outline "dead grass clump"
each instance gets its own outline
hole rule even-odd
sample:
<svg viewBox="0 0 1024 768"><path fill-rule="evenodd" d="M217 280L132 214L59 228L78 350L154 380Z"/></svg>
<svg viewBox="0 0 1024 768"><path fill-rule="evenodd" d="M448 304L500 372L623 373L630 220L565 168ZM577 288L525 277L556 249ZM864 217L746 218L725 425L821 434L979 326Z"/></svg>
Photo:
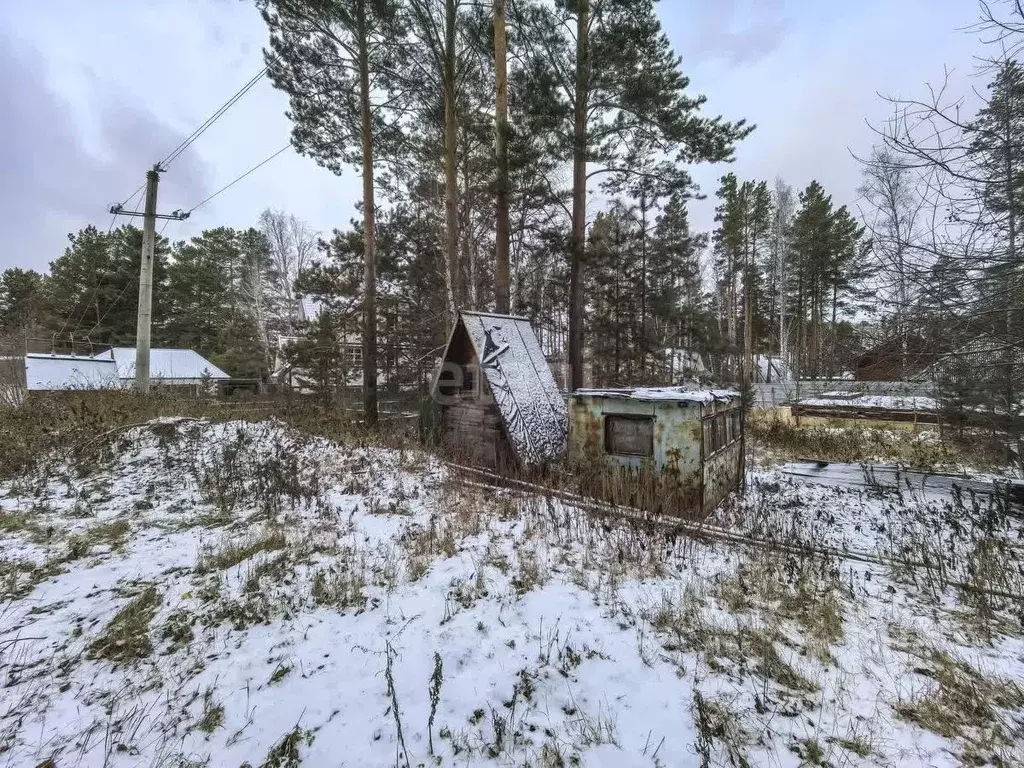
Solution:
<svg viewBox="0 0 1024 768"><path fill-rule="evenodd" d="M408 526L399 538L398 543L407 555L407 571L411 581L417 581L425 575L434 559L438 557L451 558L459 552L458 518L446 515L435 514L431 515L426 526L415 524Z"/></svg>
<svg viewBox="0 0 1024 768"><path fill-rule="evenodd" d="M257 594L261 592L263 587L262 582L266 579L276 584L288 583L292 571L289 567L289 553L285 552L273 557L269 557L254 563L246 574L242 589L244 594Z"/></svg>
<svg viewBox="0 0 1024 768"><path fill-rule="evenodd" d="M747 422L749 435L757 445L768 449L779 458L800 459L812 458L833 461L856 462L874 460L897 461L920 471L932 471L946 467L965 465L997 470L1005 461L1005 457L991 440L981 434L969 439L947 436L943 439L923 439L921 434L909 429L886 429L867 426L850 426L848 422L837 420L834 426L798 426L774 413L767 417L754 410Z"/></svg>
<svg viewBox="0 0 1024 768"><path fill-rule="evenodd" d="M313 576L311 594L314 603L319 606L333 608L343 612L351 608L361 610L365 607L367 600L365 593L366 584L365 569L365 561L355 561L350 563L340 563L316 571Z"/></svg>
<svg viewBox="0 0 1024 768"><path fill-rule="evenodd" d="M28 595L36 585L45 580L59 575L63 572L61 566L62 559L58 558L42 565L38 565L29 561L17 560L0 560L0 599L17 599Z"/></svg>
<svg viewBox="0 0 1024 768"><path fill-rule="evenodd" d="M517 546L515 551L517 556L519 568L511 582L518 595L523 595L547 583L549 579L549 568L543 557L535 547Z"/></svg>
<svg viewBox="0 0 1024 768"><path fill-rule="evenodd" d="M301 764L300 747L304 741L308 744L312 739L312 734L302 732L297 725L286 734L281 740L270 749L264 761L259 768L300 768Z"/></svg>
<svg viewBox="0 0 1024 768"><path fill-rule="evenodd" d="M810 680L782 658L778 651L775 637L766 632L747 627L733 633L725 633L721 636L725 642L723 646L726 657L741 665L748 658L752 658L756 661L754 673L762 677L773 681L784 688L794 692L811 693L818 690L817 684ZM734 643L736 648L728 647Z"/></svg>
<svg viewBox="0 0 1024 768"><path fill-rule="evenodd" d="M283 530L275 527L262 533L252 534L238 541L227 540L218 545L201 550L196 567L197 572L202 573L231 568L261 552L268 552L286 548L287 539Z"/></svg>
<svg viewBox="0 0 1024 768"><path fill-rule="evenodd" d="M746 756L749 747L754 741L753 735L744 725L739 715L733 712L726 701L719 699L707 699L698 690L694 692L692 712L697 732L695 746L702 768L713 765L712 752L719 744L729 764L743 768L749 768L750 764Z"/></svg>
<svg viewBox="0 0 1024 768"><path fill-rule="evenodd" d="M774 627L783 619L797 624L807 654L824 663L832 661L831 647L844 638L844 619L845 593L831 564L825 561L804 558L797 554L776 552L768 549L756 549L740 566L736 572L716 585L715 593L732 613L751 613Z"/></svg>
<svg viewBox="0 0 1024 768"><path fill-rule="evenodd" d="M35 537L40 527L33 521L33 516L27 513L19 512L0 511L0 533L28 534Z"/></svg>
<svg viewBox="0 0 1024 768"><path fill-rule="evenodd" d="M86 533L85 537L91 545L107 546L113 549L121 549L131 531L131 524L124 518L92 526Z"/></svg>
<svg viewBox="0 0 1024 768"><path fill-rule="evenodd" d="M128 662L151 655L153 648L149 630L149 626L161 603L161 599L154 586L149 586L125 606L114 616L101 635L90 646L88 652L89 657L107 659L115 664Z"/></svg>
<svg viewBox="0 0 1024 768"><path fill-rule="evenodd" d="M203 711L201 716L196 725L196 728L204 733L211 734L223 725L225 711L224 706L214 699L214 691L209 688L204 692L203 703Z"/></svg>
<svg viewBox="0 0 1024 768"><path fill-rule="evenodd" d="M943 651L927 649L916 654L925 664L914 668L914 672L933 681L927 690L913 697L899 701L895 707L896 714L901 718L946 738L960 738L976 748L1011 744L1019 735L1023 723L1009 724L1002 710L1016 711L1024 708L1024 690L1018 683L984 675L962 659L954 657Z"/></svg>
<svg viewBox="0 0 1024 768"><path fill-rule="evenodd" d="M812 693L818 690L817 685L782 658L776 645L784 639L776 630L755 628L750 626L733 629L721 628L710 623L704 615L705 604L688 588L679 599L664 594L661 602L641 614L657 632L668 637L661 642L666 651L684 651L698 653L710 669L723 672L729 669L721 660L729 661L741 669L745 669L794 693Z"/></svg>

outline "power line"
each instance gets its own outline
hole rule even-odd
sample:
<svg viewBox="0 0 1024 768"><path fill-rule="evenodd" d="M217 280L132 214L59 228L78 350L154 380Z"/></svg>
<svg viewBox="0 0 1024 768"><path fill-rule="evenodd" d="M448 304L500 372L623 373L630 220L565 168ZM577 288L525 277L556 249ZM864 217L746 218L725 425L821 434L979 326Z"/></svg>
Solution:
<svg viewBox="0 0 1024 768"><path fill-rule="evenodd" d="M164 160L159 163L161 169L166 170L170 163L176 159L193 143L215 122L250 90L267 74L269 68L265 67L248 81L226 102L220 107L203 123L176 147L171 152Z"/></svg>
<svg viewBox="0 0 1024 768"><path fill-rule="evenodd" d="M189 209L188 213L190 214L215 198L278 156L291 147L290 141L289 143L229 183L196 205Z"/></svg>
<svg viewBox="0 0 1024 768"><path fill-rule="evenodd" d="M103 284L103 277L96 281L97 265L94 265L90 281L94 281L94 286L89 298L85 303L74 329L71 332L72 339L74 334L80 327L91 304L97 297L99 291ZM146 184L144 183L122 203L120 207L124 207L142 191ZM120 212L118 209L113 215L107 234L108 236L112 233L112 229ZM65 320L58 335L66 328L71 316L73 308ZM141 197L135 206L134 213L137 213L142 201Z"/></svg>

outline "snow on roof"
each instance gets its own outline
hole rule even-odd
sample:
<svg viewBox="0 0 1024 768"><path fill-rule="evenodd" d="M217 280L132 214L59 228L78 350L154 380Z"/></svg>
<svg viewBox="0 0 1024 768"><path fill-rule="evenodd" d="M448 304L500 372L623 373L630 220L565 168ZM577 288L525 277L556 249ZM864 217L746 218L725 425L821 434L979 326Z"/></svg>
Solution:
<svg viewBox="0 0 1024 768"><path fill-rule="evenodd" d="M323 311L323 304L315 299L308 297L300 297L300 310L301 320L306 321L316 320Z"/></svg>
<svg viewBox="0 0 1024 768"><path fill-rule="evenodd" d="M111 357L95 357L30 353L25 355L26 377L26 388L31 391L88 390L119 387L117 366Z"/></svg>
<svg viewBox="0 0 1024 768"><path fill-rule="evenodd" d="M659 401L675 402L708 403L715 401L728 401L739 397L739 391L725 389L705 390L689 390L684 387L651 387L649 388L598 389L578 389L571 393L569 397L598 397L631 399L648 402Z"/></svg>
<svg viewBox="0 0 1024 768"><path fill-rule="evenodd" d="M205 375L214 380L231 378L228 374L191 349L152 348L150 352L150 379L155 382L169 382L198 381L203 379ZM136 351L134 347L116 347L112 349L120 380L135 378L135 355Z"/></svg>
<svg viewBox="0 0 1024 768"><path fill-rule="evenodd" d="M564 400L557 386L534 331L527 319L515 316L465 311L460 313L459 320L467 332L503 420L508 435L522 463L530 465L562 457L567 450L568 416Z"/></svg>

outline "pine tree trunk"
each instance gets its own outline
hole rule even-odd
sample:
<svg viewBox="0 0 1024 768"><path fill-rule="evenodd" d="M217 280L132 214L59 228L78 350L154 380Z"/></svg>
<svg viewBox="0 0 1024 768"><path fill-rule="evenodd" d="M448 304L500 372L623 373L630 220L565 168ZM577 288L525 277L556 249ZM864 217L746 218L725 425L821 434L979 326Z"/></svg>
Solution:
<svg viewBox="0 0 1024 768"><path fill-rule="evenodd" d="M377 389L376 290L376 266L374 168L370 95L369 58L366 24L366 0L359 0L357 8L361 120L362 124L364 247L363 365L363 401L364 419L367 426L375 426L378 416Z"/></svg>
<svg viewBox="0 0 1024 768"><path fill-rule="evenodd" d="M477 273L476 250L472 241L471 221L472 211L470 196L470 175L469 140L466 136L463 141L464 147L464 155L462 165L462 185L463 203L461 208L459 229L460 233L461 249L460 261L465 266L466 278L464 302L469 309L474 310L478 309L477 292L477 286L478 278Z"/></svg>
<svg viewBox="0 0 1024 768"><path fill-rule="evenodd" d="M495 69L496 75L496 107L495 130L496 170L496 225L495 306L498 313L510 312L510 277L509 176L507 142L508 133L507 51L505 22L506 12L506 0L494 0L493 11Z"/></svg>
<svg viewBox="0 0 1024 768"><path fill-rule="evenodd" d="M647 198L645 187L641 192L640 202L641 212L641 271L640 342L639 346L640 358L640 370L641 376L646 376L647 370L648 339L647 332L647 284L648 280L647 271Z"/></svg>
<svg viewBox="0 0 1024 768"><path fill-rule="evenodd" d="M830 358L828 364L828 378L832 379L834 374L837 351L837 330L836 326L837 320L838 284L833 283L832 300L831 329L831 347ZM901 372L901 376L905 376L905 372Z"/></svg>
<svg viewBox="0 0 1024 768"><path fill-rule="evenodd" d="M751 301L752 297L752 268L748 266L745 271L744 307L745 311L744 324L744 376L743 385L748 386L753 385L753 310Z"/></svg>
<svg viewBox="0 0 1024 768"><path fill-rule="evenodd" d="M451 285L451 311L453 321L457 310L465 300L459 255L458 191L457 186L457 129L456 98L456 0L446 0L445 31L445 42L443 70L444 128L444 154L446 217L446 252Z"/></svg>
<svg viewBox="0 0 1024 768"><path fill-rule="evenodd" d="M587 114L589 79L589 62L588 41L590 0L578 0L577 25L576 87L574 109L573 174L573 197L570 265L569 328L570 390L583 387L583 263L585 259L587 162Z"/></svg>

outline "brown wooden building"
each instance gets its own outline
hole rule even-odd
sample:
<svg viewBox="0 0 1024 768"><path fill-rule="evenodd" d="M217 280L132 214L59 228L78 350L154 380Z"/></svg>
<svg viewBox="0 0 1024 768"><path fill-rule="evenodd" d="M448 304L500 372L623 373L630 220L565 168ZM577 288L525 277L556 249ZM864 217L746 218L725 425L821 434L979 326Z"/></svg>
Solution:
<svg viewBox="0 0 1024 768"><path fill-rule="evenodd" d="M441 409L441 440L451 455L476 465L501 469L517 466L534 466L562 458L566 451L568 426L567 408L536 336L527 319L514 316L464 311L460 313L449 339L432 391L432 397Z"/></svg>

